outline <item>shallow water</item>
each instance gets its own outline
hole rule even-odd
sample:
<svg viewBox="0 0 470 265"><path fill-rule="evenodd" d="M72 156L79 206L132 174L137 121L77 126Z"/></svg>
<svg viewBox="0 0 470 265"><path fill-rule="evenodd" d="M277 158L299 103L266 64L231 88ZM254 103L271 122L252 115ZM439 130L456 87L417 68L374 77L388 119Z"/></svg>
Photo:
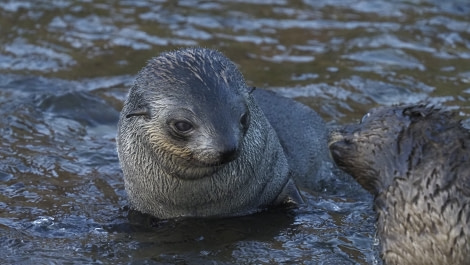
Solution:
<svg viewBox="0 0 470 265"><path fill-rule="evenodd" d="M0 134L0 260L6 264L169 264L367 264L380 263L374 248L374 216L369 195L359 188L354 194L335 190L319 194L306 194L307 205L287 211L270 211L244 217L209 220L157 221L129 211L115 148L116 123L119 111L135 75L148 59L162 51L193 45L219 49L239 65L250 85L274 90L307 104L333 125L356 121L371 107L405 102L412 103L427 101L458 110L465 120L470 112L470 5L466 0L438 1L378 1L374 0L272 1L239 0L215 2L193 1L24 1L4 1L0 8Z"/></svg>

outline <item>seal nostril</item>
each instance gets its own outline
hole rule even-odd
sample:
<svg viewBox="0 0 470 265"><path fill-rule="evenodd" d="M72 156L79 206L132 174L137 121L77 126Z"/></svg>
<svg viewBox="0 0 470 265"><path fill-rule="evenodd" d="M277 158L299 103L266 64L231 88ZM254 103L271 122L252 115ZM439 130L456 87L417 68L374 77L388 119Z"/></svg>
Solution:
<svg viewBox="0 0 470 265"><path fill-rule="evenodd" d="M220 162L222 163L226 163L230 162L234 160L238 157L239 152L238 148L230 148L232 149L225 150L221 152L220 153Z"/></svg>

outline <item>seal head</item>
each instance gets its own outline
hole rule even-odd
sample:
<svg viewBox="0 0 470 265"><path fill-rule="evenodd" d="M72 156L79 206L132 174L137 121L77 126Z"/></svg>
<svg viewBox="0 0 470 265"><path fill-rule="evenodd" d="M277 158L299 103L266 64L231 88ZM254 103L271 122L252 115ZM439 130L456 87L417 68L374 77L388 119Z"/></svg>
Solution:
<svg viewBox="0 0 470 265"><path fill-rule="evenodd" d="M470 133L454 118L455 114L426 105L409 106L378 107L365 116L360 124L349 125L331 135L330 144L331 153L338 166L349 173L366 189L375 195L375 209L378 213L377 228L377 235L380 241L382 257L386 264L469 264L470 255Z"/></svg>
<svg viewBox="0 0 470 265"><path fill-rule="evenodd" d="M124 175L125 185L131 206L137 210L162 218L172 218L186 216L228 216L245 214L256 211L276 201L283 201L277 197L288 186L292 185L288 172L287 160L275 132L262 112L256 104L241 74L233 63L219 52L207 49L194 48L165 53L153 59L140 71L124 105L118 127L118 153Z"/></svg>
<svg viewBox="0 0 470 265"><path fill-rule="evenodd" d="M248 128L250 115L246 102L248 94L240 74L232 65L225 61L213 60L214 55L221 56L217 53L208 54L195 51L191 52L169 53L153 59L149 63L139 74L137 81L130 94L129 105L122 111L126 119L141 124L148 137L150 148L158 152L159 164L175 177L193 179L209 176L220 168L220 166L237 158L241 147L242 139ZM207 56L206 60L198 57L202 55Z"/></svg>

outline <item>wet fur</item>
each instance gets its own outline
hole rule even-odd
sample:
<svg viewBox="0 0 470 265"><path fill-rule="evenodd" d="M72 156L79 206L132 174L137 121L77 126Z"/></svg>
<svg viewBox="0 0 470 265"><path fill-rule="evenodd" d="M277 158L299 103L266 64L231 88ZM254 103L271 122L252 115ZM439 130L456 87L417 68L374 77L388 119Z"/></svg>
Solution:
<svg viewBox="0 0 470 265"><path fill-rule="evenodd" d="M429 105L388 107L372 110L364 119L361 124L345 126L341 131L331 134L330 147L333 158L342 169L349 173L365 188L375 195L375 208L378 213L377 234L381 244L382 256L386 264L470 264L470 136L468 131L461 126L454 113L437 109Z"/></svg>

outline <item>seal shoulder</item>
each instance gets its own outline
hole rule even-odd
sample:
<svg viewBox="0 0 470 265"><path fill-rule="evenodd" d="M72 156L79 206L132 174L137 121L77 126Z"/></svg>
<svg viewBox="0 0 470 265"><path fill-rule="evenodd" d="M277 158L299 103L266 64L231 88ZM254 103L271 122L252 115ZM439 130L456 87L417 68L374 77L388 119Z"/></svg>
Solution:
<svg viewBox="0 0 470 265"><path fill-rule="evenodd" d="M296 181L299 187L309 190L322 190L321 182L331 182L334 175L332 172L334 163L329 155L328 146L328 140L329 130L326 124L319 114L309 107L292 99L284 97L270 90L257 89L253 91L253 95L257 104L263 111L269 122L276 132L288 160L289 168L291 174Z"/></svg>

